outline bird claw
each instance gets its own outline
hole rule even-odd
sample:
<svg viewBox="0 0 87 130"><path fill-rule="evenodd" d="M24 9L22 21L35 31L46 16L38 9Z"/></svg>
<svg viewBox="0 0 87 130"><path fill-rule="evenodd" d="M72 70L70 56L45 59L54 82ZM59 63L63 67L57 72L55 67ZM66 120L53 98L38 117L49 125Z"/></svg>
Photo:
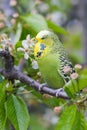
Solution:
<svg viewBox="0 0 87 130"><path fill-rule="evenodd" d="M41 91L43 87L48 86L46 85L48 84L44 83L40 85L38 90Z"/></svg>
<svg viewBox="0 0 87 130"><path fill-rule="evenodd" d="M56 97L59 97L61 92L64 92L64 89L62 88L58 88L60 89L56 90Z"/></svg>

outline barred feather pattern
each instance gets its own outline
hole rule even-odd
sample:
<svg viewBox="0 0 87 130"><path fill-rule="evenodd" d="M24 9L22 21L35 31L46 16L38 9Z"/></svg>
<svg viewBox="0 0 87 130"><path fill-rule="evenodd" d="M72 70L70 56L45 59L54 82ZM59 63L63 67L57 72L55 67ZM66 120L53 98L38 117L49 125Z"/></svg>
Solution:
<svg viewBox="0 0 87 130"><path fill-rule="evenodd" d="M59 72L63 78L65 82L68 82L70 79L70 75L73 73L75 73L75 70L72 64L69 60L66 52L61 43L59 44L61 44L60 48L58 52L59 56L60 64ZM69 66L71 70L69 74L68 74L64 72L64 68L65 66Z"/></svg>

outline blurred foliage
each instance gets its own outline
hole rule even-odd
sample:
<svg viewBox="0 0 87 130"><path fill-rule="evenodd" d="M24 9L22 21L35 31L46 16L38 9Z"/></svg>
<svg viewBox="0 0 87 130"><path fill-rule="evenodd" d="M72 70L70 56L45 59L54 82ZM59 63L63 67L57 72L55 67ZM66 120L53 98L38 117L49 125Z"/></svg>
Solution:
<svg viewBox="0 0 87 130"><path fill-rule="evenodd" d="M64 86L64 88L71 100L67 101L63 99L58 99L49 95L45 95L40 93L28 86L18 81L12 83L6 80L5 81L1 75L0 78L0 93L1 91L0 100L0 130L4 130L5 124L6 122L6 130L10 130L11 126L9 125L10 121L16 130L27 130L30 123L29 129L34 130L58 130L56 129L63 130L86 130L87 124L83 115L84 111L87 107L87 90L85 89L87 85L87 69L83 69L78 72L79 76L78 80L72 80ZM77 6L78 2L76 4L75 0L38 0L9 0L9 4L4 0L1 5L0 18L0 34L6 33L12 40L11 42L14 48L11 53L14 58L14 62L16 66L20 64L23 60L26 50L23 45L23 39L26 43L26 37L29 33L32 39L40 30L47 29L51 30L58 34L59 38L63 43L69 54L69 56L73 64L80 63L84 63L82 51L83 45L81 44L82 26L81 22L79 18L72 15L74 11L73 7ZM39 70L32 67L32 62L34 57L32 53L24 66L23 71L29 76L38 81L42 84L44 82L40 74ZM61 106L62 108L61 113L55 114L52 109L57 106ZM23 98L27 105L29 109L30 117L28 111L25 104L22 100ZM25 51L17 51L18 48L23 48L21 49ZM4 66L3 65L2 61L0 61L0 67ZM61 118L58 120L58 116ZM84 92L82 93L77 93L79 92Z"/></svg>
<svg viewBox="0 0 87 130"><path fill-rule="evenodd" d="M64 129L70 130L68 129L73 130L75 129L76 130L82 129L80 130L86 130L87 126L86 122L83 115L78 111L76 106L75 105L71 105L73 106L68 107L63 113L60 119L59 120L58 124L57 125L56 130L58 129L62 130ZM64 126L62 124L63 121L65 125ZM63 127L65 126L65 128ZM67 118L68 117L70 118Z"/></svg>

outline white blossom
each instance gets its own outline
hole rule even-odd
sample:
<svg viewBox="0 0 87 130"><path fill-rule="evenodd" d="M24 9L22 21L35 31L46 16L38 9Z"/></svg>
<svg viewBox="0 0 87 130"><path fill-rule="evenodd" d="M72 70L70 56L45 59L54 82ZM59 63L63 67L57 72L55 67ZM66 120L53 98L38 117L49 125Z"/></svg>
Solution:
<svg viewBox="0 0 87 130"><path fill-rule="evenodd" d="M38 66L37 61L33 60L32 63L32 68L34 69L38 69Z"/></svg>
<svg viewBox="0 0 87 130"><path fill-rule="evenodd" d="M24 49L28 49L29 46L26 40L23 40L22 43L22 45Z"/></svg>
<svg viewBox="0 0 87 130"><path fill-rule="evenodd" d="M25 52L24 57L26 60L29 58L29 55L26 53Z"/></svg>
<svg viewBox="0 0 87 130"><path fill-rule="evenodd" d="M30 35L27 35L26 40L23 40L22 43L22 47L17 48L17 51L21 51L24 52L24 58L27 60L28 59L30 54L32 54L33 50L34 42L33 44L33 39L30 39Z"/></svg>

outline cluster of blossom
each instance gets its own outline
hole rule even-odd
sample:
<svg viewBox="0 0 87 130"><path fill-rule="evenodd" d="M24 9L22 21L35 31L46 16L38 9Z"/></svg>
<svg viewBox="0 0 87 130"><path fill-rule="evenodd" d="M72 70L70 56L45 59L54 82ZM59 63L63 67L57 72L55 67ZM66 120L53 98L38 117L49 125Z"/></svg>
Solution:
<svg viewBox="0 0 87 130"><path fill-rule="evenodd" d="M37 69L38 69L37 61L36 61L29 56L32 55L33 55L34 45L34 39L32 38L31 40L30 35L27 35L26 39L22 41L22 47L17 48L17 51L22 51L24 53L24 57L27 61L30 57L30 59L32 63L32 68Z"/></svg>
<svg viewBox="0 0 87 130"><path fill-rule="evenodd" d="M13 44L11 43L11 39L9 38L8 37L6 34L2 34L0 37L0 50L6 50L4 49L8 48L10 53L12 54L13 50Z"/></svg>

